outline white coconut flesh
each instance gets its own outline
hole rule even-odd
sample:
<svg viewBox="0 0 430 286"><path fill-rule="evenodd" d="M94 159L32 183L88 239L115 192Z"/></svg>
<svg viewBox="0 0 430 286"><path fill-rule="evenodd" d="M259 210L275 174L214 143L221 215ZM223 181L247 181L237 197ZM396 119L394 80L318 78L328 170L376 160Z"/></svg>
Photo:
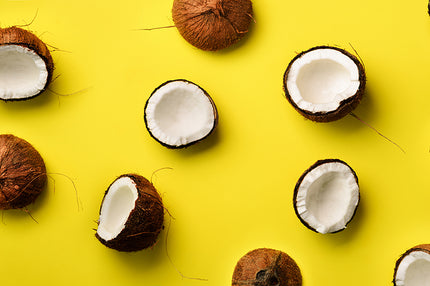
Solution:
<svg viewBox="0 0 430 286"><path fill-rule="evenodd" d="M291 99L300 109L314 113L319 112L329 112L337 109L342 101L356 95L360 85L359 76L359 69L354 61L349 57L343 53L337 50L328 48L322 48L310 51L304 54L293 62L288 73L286 86Z"/></svg>
<svg viewBox="0 0 430 286"><path fill-rule="evenodd" d="M133 180L128 177L121 177L111 184L105 197L101 208L97 233L101 238L107 241L114 239L123 230L128 219L131 211L135 208L135 204L138 197L138 191Z"/></svg>
<svg viewBox="0 0 430 286"><path fill-rule="evenodd" d="M48 72L44 60L36 53L34 51L22 46L16 45L0 45L0 98L7 100L28 98L39 94L45 87L48 77Z"/></svg>
<svg viewBox="0 0 430 286"><path fill-rule="evenodd" d="M395 286L430 286L430 254L426 252L417 250L418 251L413 251L404 257L398 266L396 273L395 282Z"/></svg>
<svg viewBox="0 0 430 286"><path fill-rule="evenodd" d="M163 143L172 146L179 146L186 145L203 138L209 134L214 127L216 116L211 100L201 88L194 84L189 82L179 80L170 82L162 86L154 92L148 101L145 112L147 127L154 137Z"/></svg>
<svg viewBox="0 0 430 286"><path fill-rule="evenodd" d="M344 229L347 223L351 220L359 201L359 187L352 171L347 165L339 162L331 162L322 164L313 169L305 175L297 191L296 200L296 209L300 217L311 227L319 233L329 233L338 231Z"/></svg>

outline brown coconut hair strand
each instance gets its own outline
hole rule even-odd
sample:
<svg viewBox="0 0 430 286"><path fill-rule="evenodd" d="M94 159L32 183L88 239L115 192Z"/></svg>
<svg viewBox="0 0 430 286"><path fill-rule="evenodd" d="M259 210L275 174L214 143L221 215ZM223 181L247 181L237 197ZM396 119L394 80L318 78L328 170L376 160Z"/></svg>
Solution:
<svg viewBox="0 0 430 286"><path fill-rule="evenodd" d="M381 133L375 128L358 116L355 113L351 112L350 111L350 115L355 118L362 123L371 129L375 132L380 136L388 141L394 145L398 148L405 154L406 154L406 151L398 144L392 140Z"/></svg>

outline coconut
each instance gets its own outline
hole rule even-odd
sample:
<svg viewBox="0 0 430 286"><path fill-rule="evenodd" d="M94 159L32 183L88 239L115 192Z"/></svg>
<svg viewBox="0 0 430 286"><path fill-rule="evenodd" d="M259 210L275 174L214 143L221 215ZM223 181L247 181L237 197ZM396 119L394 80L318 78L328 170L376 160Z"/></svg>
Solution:
<svg viewBox="0 0 430 286"><path fill-rule="evenodd" d="M429 285L430 277L430 244L423 244L414 247L406 251L396 262L393 280L393 284L396 286L420 286Z"/></svg>
<svg viewBox="0 0 430 286"><path fill-rule="evenodd" d="M184 39L197 48L204 50L214 51L226 48L239 41L248 32L250 24L253 18L252 2L249 0L175 0L173 4L172 13L173 20L177 29Z"/></svg>
<svg viewBox="0 0 430 286"><path fill-rule="evenodd" d="M245 285L260 286L298 286L302 285L302 278L300 270L295 261L287 254L281 251L265 248L260 248L249 252L239 260L234 270L232 281L232 286L241 286Z"/></svg>
<svg viewBox="0 0 430 286"><path fill-rule="evenodd" d="M0 135L0 208L1 210L22 208L35 201L44 188L47 178L45 165L43 160L39 153L31 144L24 140L13 135L8 134Z"/></svg>
<svg viewBox="0 0 430 286"><path fill-rule="evenodd" d="M204 139L214 131L218 121L218 115L216 107L212 99L207 92L197 85L187 80L180 79L165 82L154 90L146 103L145 110L145 119L146 127L152 137L163 145L169 148L181 148L189 146Z"/></svg>
<svg viewBox="0 0 430 286"><path fill-rule="evenodd" d="M293 201L295 213L303 224L310 229L319 233L334 233L345 229L347 224L351 221L356 211L360 199L358 180L356 173L348 164L341 160L337 159L327 159L318 161L302 174L295 187Z"/></svg>
<svg viewBox="0 0 430 286"><path fill-rule="evenodd" d="M120 251L138 251L152 246L157 242L157 238L163 227L164 215L164 210L161 198L153 185L145 178L136 174L124 174L117 178L109 187L105 194L101 205L99 221L96 236L102 244L110 248Z"/></svg>
<svg viewBox="0 0 430 286"><path fill-rule="evenodd" d="M5 101L24 100L32 98L42 93L47 87L51 81L54 67L53 60L47 47L36 35L26 30L14 26L7 28L0 28L0 99Z"/></svg>
<svg viewBox="0 0 430 286"><path fill-rule="evenodd" d="M364 67L361 63L355 56L344 50L336 47L324 46L318 46L298 54L289 64L284 75L284 89L287 99L298 112L308 119L319 122L327 122L337 120L350 113L354 110L359 103L363 95L366 82Z"/></svg>

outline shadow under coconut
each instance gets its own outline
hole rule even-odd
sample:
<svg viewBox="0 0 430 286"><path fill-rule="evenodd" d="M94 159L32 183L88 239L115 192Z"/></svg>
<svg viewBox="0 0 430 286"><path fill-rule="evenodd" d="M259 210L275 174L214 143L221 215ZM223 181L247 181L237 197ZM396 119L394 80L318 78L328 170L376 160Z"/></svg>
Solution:
<svg viewBox="0 0 430 286"><path fill-rule="evenodd" d="M0 101L2 106L10 110L17 111L25 109L38 108L47 105L55 100L60 100L56 97L60 96L55 94L48 90L45 90L44 92L37 96L29 99L12 101Z"/></svg>
<svg viewBox="0 0 430 286"><path fill-rule="evenodd" d="M17 209L1 210L2 214L0 214L1 218L1 223L7 225L8 223L12 223L16 220L21 220L25 219L34 220L38 222L37 214L43 207L46 203L48 199L48 193L49 189L46 185L44 189L32 204L30 204L26 207L21 209Z"/></svg>
<svg viewBox="0 0 430 286"><path fill-rule="evenodd" d="M374 105L372 101L372 91L367 85L361 101L358 106L351 112L368 124L373 125L369 122L372 122L376 115ZM359 120L350 114L345 116L345 117L331 123L328 123L329 126L335 128L343 130L341 131L353 132L358 129L363 128L370 128L364 123ZM375 127L379 132L378 128Z"/></svg>
<svg viewBox="0 0 430 286"><path fill-rule="evenodd" d="M127 264L128 268L140 273L144 270L150 269L151 267L155 267L164 260L168 258L165 250L166 240L166 226L159 235L157 243L153 246L147 249L142 250L134 252L122 252L108 249L108 251L112 251L114 256L124 263Z"/></svg>
<svg viewBox="0 0 430 286"><path fill-rule="evenodd" d="M173 150L177 153L184 156L196 155L200 153L202 153L212 148L220 142L220 137L219 126L214 129L214 130L209 136L201 141L187 147L178 150L174 149L171 150Z"/></svg>

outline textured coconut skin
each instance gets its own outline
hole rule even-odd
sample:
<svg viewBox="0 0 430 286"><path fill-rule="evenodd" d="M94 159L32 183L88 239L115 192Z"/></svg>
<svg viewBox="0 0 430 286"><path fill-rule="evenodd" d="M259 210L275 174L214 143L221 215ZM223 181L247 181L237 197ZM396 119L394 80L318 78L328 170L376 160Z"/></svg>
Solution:
<svg viewBox="0 0 430 286"><path fill-rule="evenodd" d="M303 180L307 174L315 168L321 165L334 162L341 163L349 167L354 176L355 180L358 186L358 178L354 170L345 162L339 159L322 159L324 160L319 160L316 162L305 171L300 177L295 186L293 198L293 204L296 215L302 223L304 225L309 229L313 231L319 233L314 228L309 225L306 221L302 219L298 212L297 207L297 197L299 188ZM351 218L345 225L345 228L351 222L354 217L358 207L360 200L360 192L359 195L357 205ZM336 233L341 231L344 229L340 229L340 230L332 232L330 233Z"/></svg>
<svg viewBox="0 0 430 286"><path fill-rule="evenodd" d="M135 182L138 193L138 197L135 204L135 208L131 212L123 230L114 239L106 241L96 233L96 237L101 243L110 248L120 251L128 252L141 250L152 246L157 242L157 238L160 232L163 228L164 216L164 209L161 198L153 185L145 178L136 174L124 174L117 178L127 177ZM110 186L105 193L105 198ZM103 197L102 205L103 205L104 199Z"/></svg>
<svg viewBox="0 0 430 286"><path fill-rule="evenodd" d="M394 285L395 286L397 285L395 281L397 273L398 268L400 264L405 257L411 253L415 251L420 251L428 253L430 256L430 244L422 244L411 248L401 255L401 256L396 262L393 278L392 282Z"/></svg>
<svg viewBox="0 0 430 286"><path fill-rule="evenodd" d="M176 27L185 40L194 46L200 49L210 51L214 51L226 48L239 41L248 31L253 18L252 2L249 0L175 0L173 4L172 13L173 20Z"/></svg>
<svg viewBox="0 0 430 286"><path fill-rule="evenodd" d="M250 285L251 286L298 286L302 285L302 278L300 270L298 266L294 260L284 252L267 248L260 248L249 252L239 260L234 270L232 281L232 286Z"/></svg>
<svg viewBox="0 0 430 286"><path fill-rule="evenodd" d="M35 201L44 188L46 183L47 178L45 164L42 158L36 149L31 144L24 140L13 135L8 134L4 134L0 136L0 209L4 210L22 208Z"/></svg>
<svg viewBox="0 0 430 286"><path fill-rule="evenodd" d="M38 93L32 96L26 98L12 99L0 99L6 101L18 101L30 99L35 97L41 94L45 90L52 80L52 76L54 68L53 60L49 50L43 41L38 38L37 36L30 32L21 28L14 26L6 28L0 28L0 46L5 45L17 45L25 47L33 51L41 57L45 63L48 74L47 80L44 88Z"/></svg>
<svg viewBox="0 0 430 286"><path fill-rule="evenodd" d="M309 119L313 121L320 122L329 122L337 120L342 118L350 113L357 107L361 100L363 96L365 88L366 83L366 79L365 70L359 59L347 51L340 48L329 46L317 46L302 52L295 56L291 61L288 66L284 74L283 81L283 86L286 97L290 103L300 114ZM305 54L309 52L318 49L331 49L339 51L350 58L357 66L359 74L359 78L360 84L356 94L340 102L339 107L335 110L328 112L312 112L299 108L295 102L292 99L287 88L287 81L289 72L294 61L301 57Z"/></svg>
<svg viewBox="0 0 430 286"><path fill-rule="evenodd" d="M179 149L188 147L197 143L205 139L214 132L214 131L218 124L219 119L218 112L215 104L213 100L207 92L201 87L193 82L183 79L177 79L173 80L170 80L165 82L159 86L152 92L145 105L144 117L145 125L149 133L153 139L154 139L162 145L170 149ZM187 143L189 144L179 145L173 145L165 144L167 143L160 141L157 137L156 138L148 127L147 115L146 111L148 103L150 99L159 89L165 85L176 81L180 81L192 84L197 86L202 90L209 100L211 104L213 109L214 119L214 123L212 128L210 132L205 136L198 140Z"/></svg>

